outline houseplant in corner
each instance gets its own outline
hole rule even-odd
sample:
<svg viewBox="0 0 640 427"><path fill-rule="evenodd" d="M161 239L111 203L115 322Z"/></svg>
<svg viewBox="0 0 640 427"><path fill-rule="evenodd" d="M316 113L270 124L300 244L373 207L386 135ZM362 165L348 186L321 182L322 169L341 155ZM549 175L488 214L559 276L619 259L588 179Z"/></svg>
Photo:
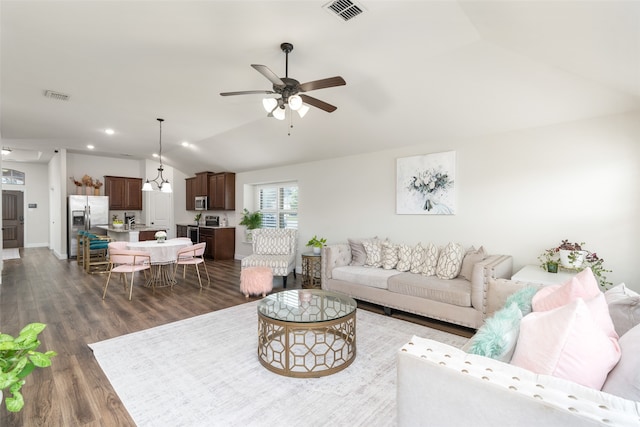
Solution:
<svg viewBox="0 0 640 427"><path fill-rule="evenodd" d="M558 246L545 250L538 258L541 262L541 267L546 270L552 272L553 264L556 264L556 270L559 263L562 268L575 271L581 271L589 266L599 284L602 288L607 289L612 283L607 280L605 273L611 272L611 270L605 269L603 266L604 259L600 258L596 253L583 249L584 243L571 243L566 239L561 241Z"/></svg>
<svg viewBox="0 0 640 427"><path fill-rule="evenodd" d="M313 247L313 250L314 254L320 254L321 250L321 249L326 243L326 239L324 238L318 238L315 234L308 242L305 246L309 246Z"/></svg>
<svg viewBox="0 0 640 427"><path fill-rule="evenodd" d="M2 398L2 391L7 390L11 396L4 399L7 410L11 412L18 412L24 407L24 401L20 389L25 383L25 378L37 367L45 368L51 365L51 358L57 354L54 350L43 353L35 351L39 346L38 334L47 326L41 323L31 323L24 327L17 338L0 332L0 402Z"/></svg>
<svg viewBox="0 0 640 427"><path fill-rule="evenodd" d="M245 234L247 242L252 242L252 237L251 230L259 228L262 224L262 215L260 211L250 212L246 207L243 211L243 215L241 220L238 224L246 226L246 234Z"/></svg>

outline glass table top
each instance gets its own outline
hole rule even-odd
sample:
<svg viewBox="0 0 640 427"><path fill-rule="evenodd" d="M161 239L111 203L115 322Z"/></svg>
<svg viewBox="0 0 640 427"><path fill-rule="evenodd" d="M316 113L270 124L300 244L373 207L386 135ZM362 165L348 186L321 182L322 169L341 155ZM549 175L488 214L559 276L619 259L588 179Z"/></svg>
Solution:
<svg viewBox="0 0 640 427"><path fill-rule="evenodd" d="M313 289L296 289L270 294L258 303L258 313L272 319L286 322L313 323L336 320L352 313L356 310L357 304L355 300L347 296L332 292Z"/></svg>

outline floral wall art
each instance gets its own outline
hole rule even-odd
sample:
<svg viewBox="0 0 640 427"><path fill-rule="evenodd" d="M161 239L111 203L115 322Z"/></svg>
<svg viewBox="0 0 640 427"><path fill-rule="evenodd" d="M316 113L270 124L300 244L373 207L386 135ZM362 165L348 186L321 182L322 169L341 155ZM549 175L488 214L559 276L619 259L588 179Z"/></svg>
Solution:
<svg viewBox="0 0 640 427"><path fill-rule="evenodd" d="M455 214L456 209L455 188L455 177L456 155L455 151L400 158L397 159L397 193L396 210L397 214L425 214L429 215L448 214Z"/></svg>

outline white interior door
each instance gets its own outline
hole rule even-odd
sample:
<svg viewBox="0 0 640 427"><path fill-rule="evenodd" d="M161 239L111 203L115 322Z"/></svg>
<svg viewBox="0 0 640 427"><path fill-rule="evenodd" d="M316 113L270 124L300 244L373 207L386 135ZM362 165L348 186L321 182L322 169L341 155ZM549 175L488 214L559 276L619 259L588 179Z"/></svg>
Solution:
<svg viewBox="0 0 640 427"><path fill-rule="evenodd" d="M146 224L161 227L166 227L168 231L167 233L169 238L175 237L172 222L172 197L173 193L165 193L157 191L153 191L151 192L145 192L147 211Z"/></svg>

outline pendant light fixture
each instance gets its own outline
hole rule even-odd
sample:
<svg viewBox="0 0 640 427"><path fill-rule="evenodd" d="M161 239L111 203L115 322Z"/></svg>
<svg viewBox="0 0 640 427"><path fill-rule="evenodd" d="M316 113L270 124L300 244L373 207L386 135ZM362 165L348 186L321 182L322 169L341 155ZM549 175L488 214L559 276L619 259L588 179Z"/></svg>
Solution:
<svg viewBox="0 0 640 427"><path fill-rule="evenodd" d="M163 175L162 152L162 123L165 119L159 118L158 119L160 131L159 134L159 160L160 164L158 168L158 173L156 177L152 180L147 179L145 183L142 188L142 191L154 191L151 182L155 183L160 191L167 193L171 193L172 189L170 184L168 180L164 179Z"/></svg>

